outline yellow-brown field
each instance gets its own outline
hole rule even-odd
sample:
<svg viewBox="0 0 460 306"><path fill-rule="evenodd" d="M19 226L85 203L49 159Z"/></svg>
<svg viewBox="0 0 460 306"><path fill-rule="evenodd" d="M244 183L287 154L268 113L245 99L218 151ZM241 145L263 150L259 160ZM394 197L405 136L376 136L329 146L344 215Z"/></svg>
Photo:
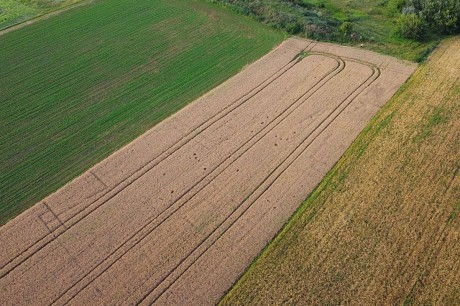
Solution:
<svg viewBox="0 0 460 306"><path fill-rule="evenodd" d="M223 300L221 304L361 304L415 304L460 305L460 41L458 37L445 41L402 89L379 113L276 238L266 249Z"/></svg>

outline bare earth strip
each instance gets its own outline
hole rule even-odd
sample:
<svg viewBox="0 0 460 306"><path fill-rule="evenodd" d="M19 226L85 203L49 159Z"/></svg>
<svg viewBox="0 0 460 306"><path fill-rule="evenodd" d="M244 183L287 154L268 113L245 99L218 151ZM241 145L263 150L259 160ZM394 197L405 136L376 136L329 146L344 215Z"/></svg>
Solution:
<svg viewBox="0 0 460 306"><path fill-rule="evenodd" d="M374 114L396 91L415 69L414 65L366 51L292 38L233 78L166 120L130 144L2 227L0 231L0 292L7 305L30 304L172 304L211 304L216 302L280 228L338 159ZM297 56L301 51L307 51L308 56Z"/></svg>

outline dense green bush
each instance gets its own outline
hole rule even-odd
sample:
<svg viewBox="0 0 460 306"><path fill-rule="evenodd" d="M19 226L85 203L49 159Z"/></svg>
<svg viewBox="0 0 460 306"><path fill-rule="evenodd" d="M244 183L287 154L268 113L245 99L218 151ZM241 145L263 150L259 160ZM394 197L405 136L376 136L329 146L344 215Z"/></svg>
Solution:
<svg viewBox="0 0 460 306"><path fill-rule="evenodd" d="M388 14L400 14L397 26L397 32L403 37L420 40L430 32L433 33L447 34L460 33L460 0L390 0L387 5Z"/></svg>
<svg viewBox="0 0 460 306"><path fill-rule="evenodd" d="M460 0L420 0L421 4L420 9L421 7L420 14L422 17L429 25L433 27L433 30L446 34L451 34L456 32L460 32L459 24L460 16Z"/></svg>
<svg viewBox="0 0 460 306"><path fill-rule="evenodd" d="M353 24L350 22L343 22L339 27L339 31L345 35L350 35L352 33L353 29Z"/></svg>
<svg viewBox="0 0 460 306"><path fill-rule="evenodd" d="M408 14L403 14L399 17L396 30L398 34L405 38L415 39L419 40L423 38L425 32L425 28L424 23L418 15L414 13Z"/></svg>

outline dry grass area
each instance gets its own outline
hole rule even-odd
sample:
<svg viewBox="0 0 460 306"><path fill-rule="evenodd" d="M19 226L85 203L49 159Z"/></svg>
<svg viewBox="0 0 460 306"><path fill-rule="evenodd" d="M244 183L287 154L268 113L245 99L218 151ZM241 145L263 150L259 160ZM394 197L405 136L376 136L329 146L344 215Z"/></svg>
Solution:
<svg viewBox="0 0 460 306"><path fill-rule="evenodd" d="M351 304L458 305L460 301L460 178L460 37L446 40L431 57L414 75L394 99L385 106L280 233L248 270L221 303L225 305L302 304Z"/></svg>

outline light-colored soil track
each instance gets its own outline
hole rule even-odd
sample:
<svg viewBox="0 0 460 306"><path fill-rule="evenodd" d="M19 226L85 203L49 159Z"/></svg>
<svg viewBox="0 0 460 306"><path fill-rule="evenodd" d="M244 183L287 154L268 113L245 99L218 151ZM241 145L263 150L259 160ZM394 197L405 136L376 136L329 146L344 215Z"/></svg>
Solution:
<svg viewBox="0 0 460 306"><path fill-rule="evenodd" d="M160 304L208 304L215 303L279 229L341 155L377 110L387 101L414 70L416 66L366 51L290 38L278 48L228 81L157 126L127 146L1 228L0 278L0 292L6 304L131 304L156 302ZM308 57L296 57L302 51L308 51Z"/></svg>

